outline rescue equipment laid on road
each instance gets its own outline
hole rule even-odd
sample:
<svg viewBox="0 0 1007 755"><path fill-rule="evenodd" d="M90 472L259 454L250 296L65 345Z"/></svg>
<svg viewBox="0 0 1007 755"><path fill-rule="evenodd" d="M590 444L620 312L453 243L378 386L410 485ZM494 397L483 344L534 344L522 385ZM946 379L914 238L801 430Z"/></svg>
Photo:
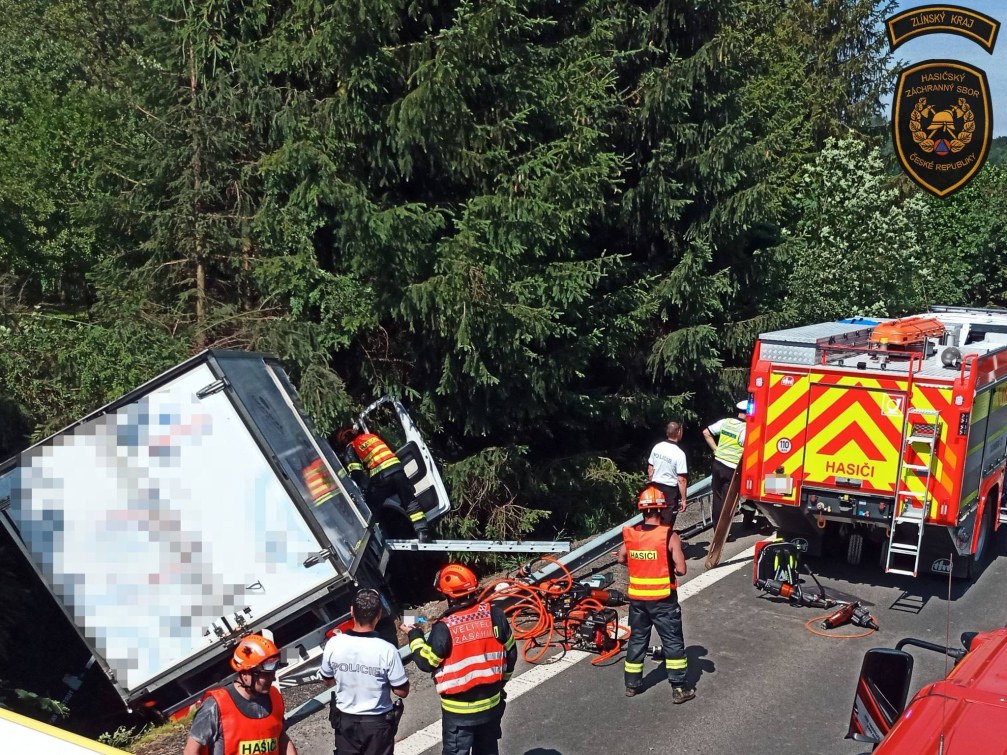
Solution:
<svg viewBox="0 0 1007 755"><path fill-rule="evenodd" d="M838 639L853 639L869 635L879 628L875 620L859 600L836 591L827 592L809 568L804 567L818 589L812 590L804 589L799 573L801 565L799 554L800 550L792 543L778 539L773 541L760 541L755 547L753 583L756 588L771 596L786 598L792 605L827 609L838 608L835 612L810 619L806 622L806 629L817 635ZM817 623L821 630L830 630L849 623L865 629L864 633L839 635L829 634L814 627Z"/></svg>
<svg viewBox="0 0 1007 755"><path fill-rule="evenodd" d="M560 567L561 576L536 584L527 581L533 571L530 564L522 568L517 577L501 579L491 583L480 594L479 601L503 599L514 601L505 608L516 640L523 641L522 658L533 663L543 660L550 650L558 647L564 650L579 649L599 654L591 663L597 665L619 654L629 633L628 627L619 623L618 614L612 607L626 602L625 596L617 590L600 589L574 581L570 571L560 561L548 557L541 559Z"/></svg>

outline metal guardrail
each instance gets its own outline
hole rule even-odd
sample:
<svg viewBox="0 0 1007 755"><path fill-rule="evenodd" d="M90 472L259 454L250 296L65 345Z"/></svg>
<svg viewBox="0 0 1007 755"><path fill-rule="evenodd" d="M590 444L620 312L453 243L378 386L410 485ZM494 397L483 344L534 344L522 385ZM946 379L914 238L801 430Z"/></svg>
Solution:
<svg viewBox="0 0 1007 755"><path fill-rule="evenodd" d="M477 552L512 553L566 553L570 551L570 541L499 541L477 540L434 540L422 544L416 539L385 540L389 549L393 551Z"/></svg>
<svg viewBox="0 0 1007 755"><path fill-rule="evenodd" d="M691 537L712 526L712 477L707 477L687 488L687 508L676 523L676 528L683 538ZM588 542L558 560L572 573L577 572L613 550L621 543L623 527L636 525L642 522L642 515L637 515ZM549 564L542 569L533 573L530 578L535 584L555 577L561 573L561 568L554 564Z"/></svg>
<svg viewBox="0 0 1007 755"><path fill-rule="evenodd" d="M687 488L687 509L676 523L676 528L683 538L691 537L712 526L712 477L707 477ZM622 528L642 522L642 515L638 514L557 560L572 573L579 571L618 547L622 540ZM329 701L332 691L327 689L288 713L285 718L286 724L290 726L325 708ZM562 571L559 566L550 563L542 569L531 574L529 579L535 584L559 575ZM411 660L412 652L407 645L397 650L404 664Z"/></svg>

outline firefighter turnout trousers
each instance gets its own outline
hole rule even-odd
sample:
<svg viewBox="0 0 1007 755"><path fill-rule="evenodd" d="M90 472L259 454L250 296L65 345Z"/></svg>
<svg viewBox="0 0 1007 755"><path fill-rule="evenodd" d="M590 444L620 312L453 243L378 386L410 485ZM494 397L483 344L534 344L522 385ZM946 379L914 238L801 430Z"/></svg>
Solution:
<svg viewBox="0 0 1007 755"><path fill-rule="evenodd" d="M651 636L651 628L655 629L663 645L664 663L669 681L673 687L685 687L687 675L687 661L684 642L681 608L677 598L677 593L673 591L670 597L660 600L630 600L629 616L628 620L631 632L627 645L627 653L625 661L625 687L638 688L643 684L643 667Z"/></svg>
<svg viewBox="0 0 1007 755"><path fill-rule="evenodd" d="M371 480L365 496L368 504L372 511L377 511L388 497L397 495L408 516L417 534L429 532L429 523L424 512L416 499L413 485L400 464L399 466L381 472Z"/></svg>
<svg viewBox="0 0 1007 755"><path fill-rule="evenodd" d="M492 718L478 723L470 723L465 720L465 716L457 715L445 715L442 719L442 755L499 755L499 740L502 736L501 725L502 717L507 703L502 700L494 709Z"/></svg>

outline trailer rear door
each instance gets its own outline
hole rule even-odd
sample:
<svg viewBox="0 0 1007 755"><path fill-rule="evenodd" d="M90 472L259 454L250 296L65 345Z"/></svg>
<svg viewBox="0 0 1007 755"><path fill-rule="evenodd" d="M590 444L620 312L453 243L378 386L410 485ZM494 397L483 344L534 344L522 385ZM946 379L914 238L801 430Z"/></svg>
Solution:
<svg viewBox="0 0 1007 755"><path fill-rule="evenodd" d="M808 486L859 490L890 495L894 494L902 445L907 403L903 382L837 373L812 372L804 461L804 484Z"/></svg>
<svg viewBox="0 0 1007 755"><path fill-rule="evenodd" d="M369 533L370 512L354 485L352 494L343 481L342 468L328 443L315 433L313 425L301 406L296 393L283 369L277 362L262 355L213 351L212 364L226 377L235 399L283 475L294 500L310 523L318 529L319 538L331 547L333 565L354 575L364 553Z"/></svg>

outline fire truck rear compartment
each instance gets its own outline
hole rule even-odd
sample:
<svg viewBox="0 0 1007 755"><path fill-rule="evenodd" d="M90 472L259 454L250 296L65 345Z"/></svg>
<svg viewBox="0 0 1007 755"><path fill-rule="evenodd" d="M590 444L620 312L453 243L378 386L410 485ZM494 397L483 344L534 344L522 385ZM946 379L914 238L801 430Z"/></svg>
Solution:
<svg viewBox="0 0 1007 755"><path fill-rule="evenodd" d="M1002 489L1007 451L1007 311L946 307L934 307L929 313L887 322L853 318L762 334L753 357L750 389L752 400L740 488L784 532L806 539L813 553L825 539L849 543L848 557L858 561L864 539L881 542L883 569L900 574L961 572L975 556L979 506L991 498L990 530L1007 519L998 491Z"/></svg>

